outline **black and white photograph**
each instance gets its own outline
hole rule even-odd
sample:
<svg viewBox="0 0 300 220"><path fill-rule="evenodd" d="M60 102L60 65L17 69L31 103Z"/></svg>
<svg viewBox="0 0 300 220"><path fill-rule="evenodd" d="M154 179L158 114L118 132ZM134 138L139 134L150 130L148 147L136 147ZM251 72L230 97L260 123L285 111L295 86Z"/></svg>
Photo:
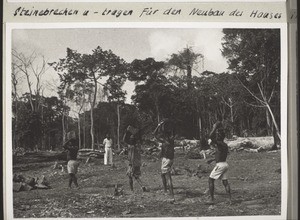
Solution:
<svg viewBox="0 0 300 220"><path fill-rule="evenodd" d="M8 28L6 91L6 119L8 124L6 132L6 171L9 177L6 181L9 191L6 205L10 208L11 216L18 219L55 218L177 218L188 217L192 219L233 217L255 219L280 219L286 214L287 174L287 68L286 27L282 24L243 24L201 23L136 24L132 23L96 24L30 24L14 24Z"/></svg>

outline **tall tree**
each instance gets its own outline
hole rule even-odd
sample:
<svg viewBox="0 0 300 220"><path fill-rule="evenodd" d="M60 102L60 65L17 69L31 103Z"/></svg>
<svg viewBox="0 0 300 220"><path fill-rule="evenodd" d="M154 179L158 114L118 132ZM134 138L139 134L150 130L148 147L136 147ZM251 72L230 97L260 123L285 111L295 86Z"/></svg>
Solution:
<svg viewBox="0 0 300 220"><path fill-rule="evenodd" d="M219 74L215 74L211 77L210 84L211 88L213 89L214 93L213 95L218 99L218 105L221 110L222 108L222 114L221 112L222 119L229 118L230 127L231 135L235 134L234 133L234 127L235 121L239 107L243 102L243 100L245 97L245 91L243 87L239 82L237 78L236 74L232 73L233 74L225 73L221 73ZM229 108L229 112L225 109L225 108ZM229 116L225 115L228 114Z"/></svg>
<svg viewBox="0 0 300 220"><path fill-rule="evenodd" d="M279 123L280 107L279 103L280 95L280 29L223 29L224 36L222 46L223 46L222 53L228 60L229 68L232 72L237 73L240 82L253 98L253 106L264 107L266 110L266 115L267 121L272 121L272 125L268 125L268 129L272 129L274 127L276 135L274 136L275 142L277 138L280 140L280 132ZM270 115L271 120L268 119Z"/></svg>
<svg viewBox="0 0 300 220"><path fill-rule="evenodd" d="M132 98L139 108L151 114L154 119L155 117L158 123L159 123L163 116L163 112L167 107L167 97L169 93L169 84L167 79L165 75L165 63L156 61L152 58L148 58L144 60L134 60L131 64L131 70L128 78L136 83L135 92Z"/></svg>
<svg viewBox="0 0 300 220"><path fill-rule="evenodd" d="M198 72L198 64L199 64L204 61L203 60L204 56L200 53L195 53L191 47L187 47L177 53L173 53L168 61L168 64L171 70L173 70L176 72L180 72L186 74L187 78L187 85L188 89L191 89L192 84L192 71L194 71Z"/></svg>
<svg viewBox="0 0 300 220"><path fill-rule="evenodd" d="M80 121L82 111L84 110L86 105L87 105L89 98L93 91L92 90L92 84L85 81L76 81L74 84L69 87L68 86L68 90L70 101L75 105L72 105L73 113L74 111L77 115L78 119L77 124L78 122L78 134L79 148L81 148L81 142L82 144L81 135L81 119Z"/></svg>
<svg viewBox="0 0 300 220"><path fill-rule="evenodd" d="M116 55L110 50L107 51L98 46L97 48L93 50L91 54L81 54L74 50L67 48L67 55L65 59L60 59L60 61L51 64L55 69L60 74L62 82L65 82L69 85L73 84L77 81L85 81L93 84L93 95L91 98L91 108L90 112L91 120L91 128L90 132L91 136L91 143L93 150L95 147L94 114L94 110L97 100L97 96L100 84L109 91L108 99L114 99L122 97L121 87L125 81L124 77L127 71L127 66L125 61ZM106 81L103 84L102 81Z"/></svg>
<svg viewBox="0 0 300 220"><path fill-rule="evenodd" d="M29 99L32 111L35 112L39 111L42 103L40 98L42 94L42 78L43 76L46 72L48 68L47 67L47 63L44 57L43 56L39 57L34 51L31 55L26 55L23 53L16 51L18 50L13 49L12 51L13 63L13 68L24 74L25 77L27 82L28 88ZM35 96L35 100L34 102L32 96L34 95ZM35 82L35 87L34 85Z"/></svg>
<svg viewBox="0 0 300 220"><path fill-rule="evenodd" d="M41 125L43 122L43 82L42 78L48 70L47 63L44 57L39 55L34 52L29 55L18 51L14 48L12 51L12 69L15 73L17 72L21 75L26 79L27 87L28 91L26 93L26 99L28 99L30 104L30 110L29 114L31 114L30 122L36 125ZM35 136L34 140L36 140L35 146L38 148L40 147L44 148L45 138L45 132L46 131L42 130L41 136ZM15 77L13 85L17 82ZM13 77L15 76L13 72Z"/></svg>
<svg viewBox="0 0 300 220"><path fill-rule="evenodd" d="M14 148L15 150L18 146L18 117L19 113L18 111L19 105L18 107L19 101L19 94L18 87L22 78L22 77L20 74L19 68L16 65L16 63L12 62L12 77L11 81L12 85L12 101L13 119L14 117L13 124L13 132Z"/></svg>

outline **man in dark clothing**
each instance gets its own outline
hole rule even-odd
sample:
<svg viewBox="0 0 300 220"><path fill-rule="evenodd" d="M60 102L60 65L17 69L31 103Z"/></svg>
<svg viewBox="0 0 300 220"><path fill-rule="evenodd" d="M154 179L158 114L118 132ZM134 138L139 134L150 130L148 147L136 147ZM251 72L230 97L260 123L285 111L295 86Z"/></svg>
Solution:
<svg viewBox="0 0 300 220"><path fill-rule="evenodd" d="M225 132L222 124L219 120L218 122L214 124L213 128L209 136L209 144L216 149L215 156L215 158L216 164L209 177L209 182L210 202L208 203L213 204L214 202L214 181L217 179L221 179L226 191L229 195L229 199L231 204L231 196L230 187L228 181L227 172L229 167L227 162L226 162L228 151L228 145L224 142L225 136Z"/></svg>
<svg viewBox="0 0 300 220"><path fill-rule="evenodd" d="M76 176L78 169L79 164L77 160L77 156L79 148L78 144L78 140L76 137L75 132L69 132L68 135L69 139L63 146L64 148L67 152L67 168L69 176L69 183L68 185L70 189L73 181L75 183L73 184L77 187L78 187L77 178Z"/></svg>
<svg viewBox="0 0 300 220"><path fill-rule="evenodd" d="M129 163L127 173L128 178L129 176L129 183L131 191L133 191L133 177L136 180L144 192L146 191L146 187L145 187L140 179L141 173L140 166L141 168L141 146L137 137L136 138L137 134L135 135L130 132L129 129L127 129L124 136L123 141L127 144L128 152L128 159Z"/></svg>
<svg viewBox="0 0 300 220"><path fill-rule="evenodd" d="M163 184L164 190L166 193L167 191L167 184L169 187L170 193L172 197L173 200L175 200L174 196L172 180L171 176L171 172L172 166L174 162L174 139L170 136L172 135L167 134L165 137L161 138L160 139L162 143L161 148L161 152L160 157L162 158L161 171L161 176Z"/></svg>
<svg viewBox="0 0 300 220"><path fill-rule="evenodd" d="M146 191L146 187L145 187L140 179L141 173L140 166L141 168L141 143L140 145L141 135L140 130L133 127L129 125L126 129L123 138L124 143L127 145L128 159L129 164L128 165L127 173L126 173L129 178L129 183L131 191L133 191L133 177L136 180L144 192Z"/></svg>

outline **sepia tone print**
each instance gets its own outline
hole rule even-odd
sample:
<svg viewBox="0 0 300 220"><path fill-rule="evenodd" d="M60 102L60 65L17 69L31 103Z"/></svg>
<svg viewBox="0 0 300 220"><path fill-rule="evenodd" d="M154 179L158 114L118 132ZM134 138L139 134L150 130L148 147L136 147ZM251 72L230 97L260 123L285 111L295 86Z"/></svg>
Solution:
<svg viewBox="0 0 300 220"><path fill-rule="evenodd" d="M282 90L281 55L281 28L66 28L12 29L11 69L11 96L12 118L11 142L13 165L13 214L15 218L33 218L176 217L236 216L279 216L281 212L282 193L281 178L281 94Z"/></svg>

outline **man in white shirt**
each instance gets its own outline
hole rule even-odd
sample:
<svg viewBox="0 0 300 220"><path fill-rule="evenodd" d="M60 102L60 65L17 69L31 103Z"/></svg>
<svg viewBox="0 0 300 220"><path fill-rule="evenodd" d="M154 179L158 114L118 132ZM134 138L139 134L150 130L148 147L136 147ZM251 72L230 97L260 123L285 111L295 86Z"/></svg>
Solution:
<svg viewBox="0 0 300 220"><path fill-rule="evenodd" d="M113 142L109 134L107 134L105 140L104 138L103 144L105 148L104 163L104 165L109 165L107 164L112 165L113 163L113 156L112 152Z"/></svg>

